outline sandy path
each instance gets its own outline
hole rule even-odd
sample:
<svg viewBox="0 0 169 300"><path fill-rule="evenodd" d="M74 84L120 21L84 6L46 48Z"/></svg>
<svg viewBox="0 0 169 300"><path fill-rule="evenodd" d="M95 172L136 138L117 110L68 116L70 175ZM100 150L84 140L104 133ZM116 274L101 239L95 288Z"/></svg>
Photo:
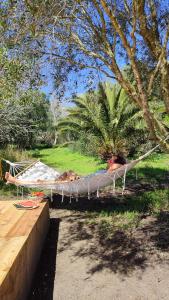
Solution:
<svg viewBox="0 0 169 300"><path fill-rule="evenodd" d="M120 232L118 235L118 240L112 240L112 244L107 246L99 244L95 235L92 235L92 229L89 231L87 227L83 225L83 216L76 212L65 210L54 210L50 212L52 217L60 217L61 221L60 225L57 257L53 299L56 300L84 300L88 299L93 300L111 300L115 299L124 300L128 299L137 300L154 300L169 299L169 269L168 238L165 242L165 249L159 250L156 245L159 240L159 226L155 219L147 220L143 220L143 224L142 229L133 234L129 242L123 234L119 239ZM152 225L153 231L151 230Z"/></svg>

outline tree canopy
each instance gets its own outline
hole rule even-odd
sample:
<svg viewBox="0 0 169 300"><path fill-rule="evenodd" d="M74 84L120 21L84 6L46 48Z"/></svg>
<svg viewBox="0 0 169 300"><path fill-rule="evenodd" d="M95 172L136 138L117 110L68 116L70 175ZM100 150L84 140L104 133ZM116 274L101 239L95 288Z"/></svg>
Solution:
<svg viewBox="0 0 169 300"><path fill-rule="evenodd" d="M168 126L164 125L154 112L150 103L157 79L159 83L160 102L163 101L164 113L169 114L169 66L168 62L169 54L169 26L168 22L169 16L169 8L168 1L150 0L122 0L118 1L114 0L75 0L72 5L71 1L60 2L58 5L54 0L43 1L37 0L32 2L20 0L16 1L4 1L1 5L1 10L2 20L1 25L4 39L15 48L22 49L27 49L29 54L36 54L38 58L45 61L49 60L53 67L53 74L55 82L58 86L70 78L70 73L85 70L84 76L89 69L89 75L92 82L96 82L93 77L97 71L112 79L118 81L130 98L141 111L147 127L150 133L150 138L159 143L169 150L169 145L162 140L168 133ZM132 71L134 80L134 84L124 75L122 70L125 65L129 65ZM140 61L147 66L147 70L146 74L141 72L139 67Z"/></svg>
<svg viewBox="0 0 169 300"><path fill-rule="evenodd" d="M48 115L49 109L49 103L44 95L38 92L34 91L35 92L30 91L23 94L17 102L5 101L3 103L3 107L0 108L0 145L5 146L8 144L14 144L22 148L29 148L36 144L38 140L41 137L42 133L46 131L48 127L49 119Z"/></svg>
<svg viewBox="0 0 169 300"><path fill-rule="evenodd" d="M1 69L0 88L0 146L6 146L8 143L17 145L24 148L26 147L30 147L34 144L36 139L41 136L42 132L46 131L49 118L48 114L49 110L49 103L45 95L37 90L37 84L39 84L38 80L33 71L30 67L30 61L25 59L24 61L18 57L11 56L7 48L3 47L0 50L0 65ZM32 70L32 76L28 76Z"/></svg>

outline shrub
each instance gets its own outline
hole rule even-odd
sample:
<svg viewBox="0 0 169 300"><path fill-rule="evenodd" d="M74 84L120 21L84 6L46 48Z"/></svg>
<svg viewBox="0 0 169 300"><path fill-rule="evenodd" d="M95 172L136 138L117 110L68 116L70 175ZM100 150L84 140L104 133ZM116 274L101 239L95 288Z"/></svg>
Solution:
<svg viewBox="0 0 169 300"><path fill-rule="evenodd" d="M19 161L31 159L30 158L31 155L27 151L18 149L16 146L12 145L8 145L8 146L2 149L0 149L0 159L3 159L11 161Z"/></svg>

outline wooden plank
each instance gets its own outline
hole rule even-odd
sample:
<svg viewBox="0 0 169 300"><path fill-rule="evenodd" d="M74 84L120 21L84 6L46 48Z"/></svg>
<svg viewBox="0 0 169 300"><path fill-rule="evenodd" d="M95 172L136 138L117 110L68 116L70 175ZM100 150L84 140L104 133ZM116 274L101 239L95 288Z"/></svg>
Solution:
<svg viewBox="0 0 169 300"><path fill-rule="evenodd" d="M43 219L44 215L46 212L46 210L43 210L43 208L46 204L47 203L42 203L41 205L41 209L37 208L38 209L24 211L24 215L23 213L18 220L8 231L6 235L6 237L20 236L29 235L29 234L32 230L35 225L36 227L36 222L41 221L38 219ZM26 223L25 221L26 219Z"/></svg>
<svg viewBox="0 0 169 300"><path fill-rule="evenodd" d="M49 220L49 214L48 203L41 203L39 208L32 210L17 210L13 205L13 201L0 201L0 239L0 300L25 300L30 288L33 276L40 254L45 237L48 230ZM2 215L2 210L5 214Z"/></svg>
<svg viewBox="0 0 169 300"><path fill-rule="evenodd" d="M10 208L8 203L8 205L6 209L3 214L0 214L0 237L6 237L8 233L14 225L15 227L19 220L23 215L24 217L24 211L20 211L22 210L16 212L16 208L14 207L12 203L11 204Z"/></svg>
<svg viewBox="0 0 169 300"><path fill-rule="evenodd" d="M15 238L12 238L8 239L4 238L0 238L0 287L3 282L9 271L15 259L19 252L18 250L21 249L26 239L26 237L19 237Z"/></svg>

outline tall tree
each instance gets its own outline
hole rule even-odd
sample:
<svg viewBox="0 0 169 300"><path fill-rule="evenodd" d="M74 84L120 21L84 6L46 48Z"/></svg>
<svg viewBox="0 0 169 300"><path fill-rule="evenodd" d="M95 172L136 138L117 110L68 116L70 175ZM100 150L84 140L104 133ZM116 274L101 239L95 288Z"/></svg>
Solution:
<svg viewBox="0 0 169 300"><path fill-rule="evenodd" d="M144 118L150 133L150 138L160 143L164 147L169 150L169 145L163 141L163 137L167 135L168 130L156 116L150 107L149 103L152 95L153 87L158 76L160 83L160 91L165 108L166 113L169 113L169 66L168 62L169 54L168 48L169 34L169 6L168 0L122 0L118 1L114 0L75 0L73 8L69 6L67 1L63 9L56 13L56 8L53 1L45 1L41 8L41 0L33 2L20 0L15 8L15 26L21 23L21 17L28 25L28 16L31 21L32 30L29 26L25 26L25 30L18 31L21 35L14 33L15 39L25 36L31 36L33 42L40 40L42 43L42 35L45 41L41 49L31 48L44 56L46 58L51 56L53 64L57 67L55 71L55 77L58 82L65 80L70 72L84 69L97 70L105 75L118 81L119 83L142 112ZM122 68L126 63L130 64L134 77L135 84L134 85L123 75ZM140 60L148 66L149 72L142 75L139 68L139 64ZM44 10L45 5L49 6L51 13L49 17L49 11ZM23 14L17 13L22 8ZM148 78L145 85L145 76Z"/></svg>
<svg viewBox="0 0 169 300"><path fill-rule="evenodd" d="M90 1L77 1L77 11L73 19L69 18L65 20L63 26L63 21L58 20L58 30L62 27L62 33L60 40L65 40L63 35L67 35L67 52L64 50L64 58L60 51L60 56L65 60L80 66L81 68L85 67L96 68L100 70L108 76L115 78L142 112L152 139L158 140L162 144L168 148L169 146L162 142L162 138L167 134L167 130L160 121L156 119L154 113L150 108L149 103L152 93L154 83L158 74L160 77L160 88L165 107L167 114L169 111L169 90L168 41L169 37L168 12L168 8L165 1L118 1L92 0ZM134 77L135 85L132 84L128 79L124 77L120 67L121 59L130 63ZM144 76L140 73L139 64L140 59L148 64L150 71L147 75L146 87L145 85ZM57 51L52 54L58 55Z"/></svg>

